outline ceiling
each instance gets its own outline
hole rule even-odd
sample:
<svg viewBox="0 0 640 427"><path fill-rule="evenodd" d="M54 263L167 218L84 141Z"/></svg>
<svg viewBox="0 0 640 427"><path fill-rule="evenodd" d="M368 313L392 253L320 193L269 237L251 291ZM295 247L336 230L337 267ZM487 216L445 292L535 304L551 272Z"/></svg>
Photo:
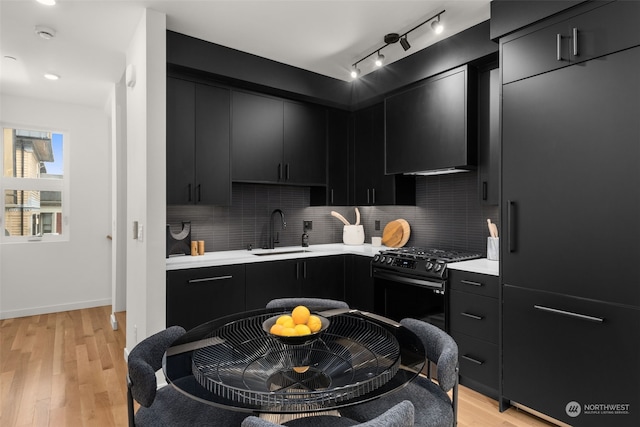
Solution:
<svg viewBox="0 0 640 427"><path fill-rule="evenodd" d="M382 50L387 62L393 62L474 25L489 19L489 0L384 0L298 0L294 1L272 0L181 0L57 0L56 6L44 6L33 0L0 0L0 93L11 95L68 102L101 108L105 106L114 82L121 79L125 67L126 49L146 7L166 13L168 29L334 78L349 81L351 64L384 45L383 36L388 33L403 33L443 10L444 33L435 36L427 23L409 34L411 49L405 52L398 42ZM54 39L46 40L36 35L34 29L38 25L49 27L56 32ZM358 64L363 74L371 72L374 66L371 58ZM47 72L54 73L62 77L57 81L44 80L43 74Z"/></svg>

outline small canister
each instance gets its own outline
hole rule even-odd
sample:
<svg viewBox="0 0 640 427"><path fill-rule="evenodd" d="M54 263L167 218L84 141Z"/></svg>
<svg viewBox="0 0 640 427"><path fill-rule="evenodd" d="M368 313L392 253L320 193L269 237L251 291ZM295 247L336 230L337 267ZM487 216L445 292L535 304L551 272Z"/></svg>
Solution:
<svg viewBox="0 0 640 427"><path fill-rule="evenodd" d="M198 242L196 241L191 241L191 256L197 256L198 254Z"/></svg>
<svg viewBox="0 0 640 427"><path fill-rule="evenodd" d="M198 244L197 248L198 252L198 255L204 255L205 251L205 245L204 240L200 240L196 243Z"/></svg>

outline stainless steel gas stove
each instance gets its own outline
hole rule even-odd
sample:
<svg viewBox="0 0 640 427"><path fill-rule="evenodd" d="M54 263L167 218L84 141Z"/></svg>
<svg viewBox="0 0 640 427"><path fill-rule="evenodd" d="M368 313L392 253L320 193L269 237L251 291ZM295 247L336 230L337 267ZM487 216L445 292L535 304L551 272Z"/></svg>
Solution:
<svg viewBox="0 0 640 427"><path fill-rule="evenodd" d="M448 302L447 281L448 275L447 264L482 257L480 253L456 250L448 250L420 247L408 247L404 248L385 250L374 256L371 263L374 282L374 289L375 311L396 320L406 317L418 318L434 324L448 332Z"/></svg>

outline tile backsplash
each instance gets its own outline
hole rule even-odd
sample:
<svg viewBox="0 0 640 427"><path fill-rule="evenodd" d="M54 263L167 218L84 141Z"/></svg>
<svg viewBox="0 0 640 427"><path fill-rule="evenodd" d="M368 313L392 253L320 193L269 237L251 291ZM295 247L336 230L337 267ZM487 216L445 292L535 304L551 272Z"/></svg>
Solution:
<svg viewBox="0 0 640 427"><path fill-rule="evenodd" d="M279 217L274 220L275 229L279 234L279 246L300 246L304 220L311 220L313 229L308 232L310 244L342 243L342 223L329 214L333 209L346 217L351 223L355 222L355 207L337 206L309 207L310 199L309 188L303 187L234 183L232 189L232 205L227 207L215 206L167 206L167 221L175 232L180 230L182 221L191 221L192 231L192 240L205 240L206 251L217 251L264 247L267 243L270 214L275 208L284 211L287 227L281 230ZM475 172L417 177L416 188L416 206L359 206L367 243L371 242L371 236L381 236L386 222L403 217L411 225L411 236L406 246L421 246L474 251L486 254L487 217L498 224L498 206L484 206L479 201L477 176ZM380 221L380 230L375 230L375 221Z"/></svg>

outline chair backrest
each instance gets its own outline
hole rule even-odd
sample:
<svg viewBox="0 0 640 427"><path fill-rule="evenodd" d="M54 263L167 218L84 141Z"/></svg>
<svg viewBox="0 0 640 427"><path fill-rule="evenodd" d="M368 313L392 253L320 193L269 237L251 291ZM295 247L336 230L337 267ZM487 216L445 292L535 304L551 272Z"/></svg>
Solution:
<svg viewBox="0 0 640 427"><path fill-rule="evenodd" d="M272 300L267 303L266 308L292 308L301 305L314 308L325 309L333 309L342 308L349 309L349 306L346 302L337 300L320 298L280 298Z"/></svg>
<svg viewBox="0 0 640 427"><path fill-rule="evenodd" d="M412 403L408 400L404 400L386 411L377 417L364 423L358 424L354 424L354 426L369 427L410 427L414 426L414 419L415 409ZM266 420L253 416L249 416L242 422L241 427L271 427L279 425ZM313 415L303 419L311 426L316 425Z"/></svg>
<svg viewBox="0 0 640 427"><path fill-rule="evenodd" d="M438 384L443 391L447 392L456 386L458 381L458 346L451 336L439 328L433 325L420 320L407 318L402 319L400 323L419 337L425 348L427 359L437 364L437 372Z"/></svg>
<svg viewBox="0 0 640 427"><path fill-rule="evenodd" d="M157 387L157 383L155 374L162 366L162 358L168 347L177 339L186 333L185 329L179 326L173 326L148 337L136 345L131 351L128 357L128 368L127 385L133 399L134 399L143 406L148 407L152 404L155 399Z"/></svg>

